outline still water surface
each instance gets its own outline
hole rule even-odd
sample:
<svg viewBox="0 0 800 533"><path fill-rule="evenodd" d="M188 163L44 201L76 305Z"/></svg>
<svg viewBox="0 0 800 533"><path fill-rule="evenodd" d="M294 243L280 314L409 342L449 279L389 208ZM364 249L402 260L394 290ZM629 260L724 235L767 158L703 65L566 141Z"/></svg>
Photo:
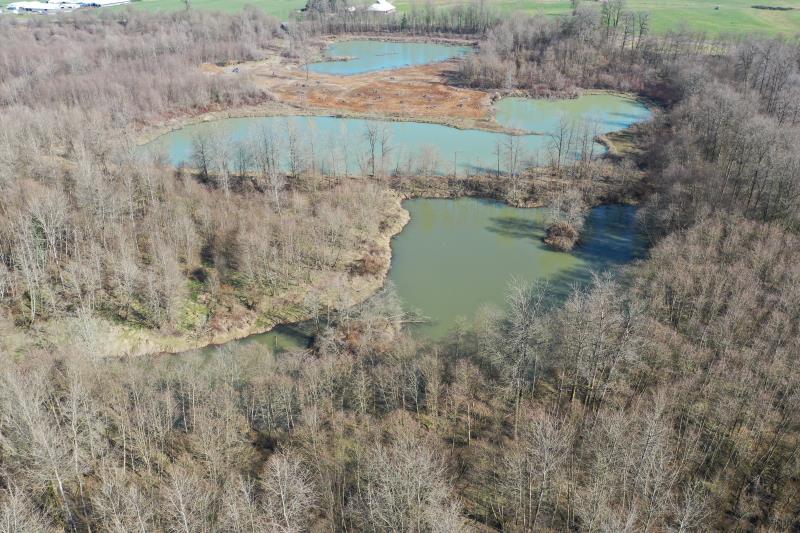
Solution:
<svg viewBox="0 0 800 533"><path fill-rule="evenodd" d="M540 134L515 136L490 131L461 129L435 124L412 122L398 122L325 116L281 116L230 118L190 125L162 136L141 148L142 154L155 153L162 154L174 165L192 165L193 144L199 139L212 139L215 145L225 145L232 167L240 147L246 147L248 153L256 153L261 139L267 138L278 145L282 158L280 164L286 169L290 167L289 146L294 146L295 161L326 175L367 175L372 173L372 152L376 161L376 171L408 173L436 171L445 174L452 173L455 167L459 173L508 171L512 145L519 163L542 164L546 162L554 142L550 134L557 132L562 121L578 129L585 127L590 128L592 136L623 129L650 118L650 110L641 102L619 95L599 94L585 96L572 100L543 100L508 98L500 100L496 106L498 122L502 125ZM370 130L378 136L373 150L368 138ZM605 148L595 143L595 154L601 154Z"/></svg>
<svg viewBox="0 0 800 533"><path fill-rule="evenodd" d="M546 210L514 208L493 200L462 198L458 199L415 199L404 202L412 220L392 242L393 253L389 280L394 284L406 311L417 311L429 319L427 323L413 326L416 334L431 339L443 338L461 319L472 319L483 304L491 304L502 307L510 284L515 281L548 283L553 304L562 303L574 286L588 283L592 275L630 262L644 253L644 244L636 229L635 207L616 205L602 206L592 209L588 217L581 244L571 253L556 252L542 243L546 225ZM239 345L261 344L275 352L308 347L309 339L306 335L313 328L300 326L281 326L274 331L233 342Z"/></svg>
<svg viewBox="0 0 800 533"><path fill-rule="evenodd" d="M561 253L548 248L542 241L546 227L546 209L528 209L514 208L495 201L471 198L451 199L416 199L407 201L404 205L411 215L411 221L393 241L392 265L389 278L394 284L407 310L418 310L432 321L418 328L418 333L431 338L441 337L452 329L459 317L470 319L482 304L503 305L510 283L515 280L526 282L547 282L551 287L554 304L563 300L574 285L589 282L592 272L600 272L631 261L643 252L643 244L636 231L635 207L615 205L595 207L589 214L582 242L572 253Z"/></svg>
<svg viewBox="0 0 800 533"><path fill-rule="evenodd" d="M309 64L309 70L316 73L338 75L350 75L439 62L464 55L470 52L471 48L467 46L458 46L434 43L400 42L395 42L368 40L353 40L332 43L326 51L326 55L331 58L350 58L345 61L337 60L317 62Z"/></svg>
<svg viewBox="0 0 800 533"><path fill-rule="evenodd" d="M562 120L568 125L579 123L586 124L593 134L600 135L625 129L636 123L647 121L651 115L650 109L640 101L626 96L608 93L585 94L577 98L552 100L515 97L501 98L496 105L496 121L504 126L529 132L550 133L559 131Z"/></svg>

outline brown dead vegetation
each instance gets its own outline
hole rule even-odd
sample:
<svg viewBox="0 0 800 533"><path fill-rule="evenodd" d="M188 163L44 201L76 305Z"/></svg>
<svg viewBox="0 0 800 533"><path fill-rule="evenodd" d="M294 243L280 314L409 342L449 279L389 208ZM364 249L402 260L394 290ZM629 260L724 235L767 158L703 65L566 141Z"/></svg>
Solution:
<svg viewBox="0 0 800 533"><path fill-rule="evenodd" d="M579 232L567 222L556 222L547 228L546 235L544 242L549 246L560 251L572 251L579 238Z"/></svg>
<svg viewBox="0 0 800 533"><path fill-rule="evenodd" d="M447 83L456 73L457 61L451 61L381 72L372 72L348 76L337 76L306 72L296 61L286 60L280 61L269 60L238 66L240 72L248 74L258 88L270 93L275 99L304 109L328 109L337 113L371 114L408 119L429 120L457 125L498 129L491 117L491 98L489 93L477 90L453 87ZM227 67L214 74L224 74L237 67Z"/></svg>
<svg viewBox="0 0 800 533"><path fill-rule="evenodd" d="M41 334L52 320L65 320L73 329L18 354L0 347L0 531L552 531L798 531L800 403L800 271L798 146L800 50L784 42L747 40L725 57L687 59L687 50L708 48L681 35L642 41L642 15L626 14L622 0L610 0L600 9L583 2L573 15L553 22L516 20L490 35L474 81L498 87L581 87L610 79L637 88L670 79L677 107L655 122L647 143L631 142L620 156L532 170L511 164L495 176L377 176L337 184L306 169L285 177L264 170L261 189L237 186L249 176L179 173L137 164L111 145L118 127L263 102L244 75L194 74L198 64L252 59L244 45L262 33L254 14L200 18L193 11L148 17L131 13L56 29L42 18L38 40L0 19L0 88L0 306L0 343ZM648 258L618 278L599 275L551 309L549 288L513 283L503 311L484 308L436 345L421 343L400 329L409 321L391 287L351 307L349 265L388 265L388 246L369 247L406 213L391 219L383 204L391 200L384 179L404 193L497 194L516 204L549 196L553 219L579 227L586 204L650 187L641 227L655 243ZM106 334L93 328L98 316L153 325L146 331L215 331L245 317L258 292L323 310L337 304L342 313L320 313L313 348L272 356L268 347L255 344L175 357L102 359ZM409 16L410 28L463 28L465 8L437 16ZM297 294L313 282L342 296L332 303L321 293ZM72 46L49 46L55 38Z"/></svg>

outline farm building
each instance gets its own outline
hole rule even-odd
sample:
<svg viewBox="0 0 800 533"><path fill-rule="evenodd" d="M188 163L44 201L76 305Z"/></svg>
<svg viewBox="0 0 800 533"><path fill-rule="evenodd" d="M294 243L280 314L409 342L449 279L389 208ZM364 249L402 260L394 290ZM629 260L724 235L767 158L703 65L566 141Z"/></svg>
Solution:
<svg viewBox="0 0 800 533"><path fill-rule="evenodd" d="M386 0L378 0L366 9L371 12L389 14L394 13L396 10L395 6Z"/></svg>
<svg viewBox="0 0 800 533"><path fill-rule="evenodd" d="M6 8L9 13L23 14L28 13L50 14L73 10L82 7L103 7L127 4L131 0L50 0L46 2L36 1L26 1L14 2L7 5Z"/></svg>
<svg viewBox="0 0 800 533"><path fill-rule="evenodd" d="M24 1L11 3L6 6L9 13L34 13L47 14L73 10L80 7L80 3L62 2L52 2Z"/></svg>

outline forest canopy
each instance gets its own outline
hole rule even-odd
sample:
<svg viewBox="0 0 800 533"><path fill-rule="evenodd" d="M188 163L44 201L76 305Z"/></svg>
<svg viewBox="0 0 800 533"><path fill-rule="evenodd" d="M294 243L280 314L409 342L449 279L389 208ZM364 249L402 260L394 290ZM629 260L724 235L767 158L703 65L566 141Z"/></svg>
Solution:
<svg viewBox="0 0 800 533"><path fill-rule="evenodd" d="M501 17L479 4L444 9L420 8L396 21L343 12L312 12L286 29L254 8L238 14L108 12L51 19L0 20L0 461L0 531L677 531L789 531L798 528L800 462L800 240L800 47L797 40L750 38L726 42L683 30L652 36L647 16L613 0L601 7L583 1L566 18ZM410 176L376 171L374 150L370 177L323 176L310 153L260 137L258 172L223 162L236 148L194 138L195 165L174 169L160 153L145 161L135 155L139 134L175 118L269 103L275 98L246 75L208 73L242 62L283 59L300 65L321 36L369 34L470 38L480 43L475 53L460 62L448 84L510 94L571 96L592 88L633 92L660 107L650 123L631 131L636 150L562 168L560 157L544 169L521 168L461 181L426 174ZM651 248L646 258L617 273L600 273L551 306L546 285L512 284L503 309L485 308L441 341L420 340L406 326L409 316L390 285L356 304L343 287L353 278L378 280L387 260L371 243L399 222L398 197L433 179L462 194L490 183L504 200L552 180L569 185L553 209L578 228L584 203L630 195L640 204L638 223ZM222 347L201 353L117 358L109 331L200 337L225 317L244 317L310 286L298 301L317 310L311 347L275 354L265 346ZM304 162L288 173L279 169L275 156Z"/></svg>

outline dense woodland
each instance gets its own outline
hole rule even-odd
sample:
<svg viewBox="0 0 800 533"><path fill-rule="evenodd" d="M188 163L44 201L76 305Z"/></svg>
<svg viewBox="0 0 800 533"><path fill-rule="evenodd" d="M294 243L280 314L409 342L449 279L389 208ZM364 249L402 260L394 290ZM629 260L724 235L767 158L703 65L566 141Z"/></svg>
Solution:
<svg viewBox="0 0 800 533"><path fill-rule="evenodd" d="M375 228L391 197L371 183L354 182L318 184L313 174L277 176L274 166L266 165L257 176L216 164L233 153L216 150L208 166L214 169L213 179L167 167L158 153L144 162L134 149L138 126L156 124L173 116L192 115L210 110L262 103L269 98L241 76L205 76L201 65L258 59L292 49L273 19L251 10L234 17L218 17L193 11L171 17L124 13L108 18L84 17L62 20L1 21L0 118L3 124L0 163L0 294L3 329L21 328L47 345L56 336L77 346L103 345L103 336L115 322L173 334L203 335L217 320L217 308L225 308L227 317L251 313L261 305L261 294L269 298L333 272L345 271L343 250L355 249ZM260 161L283 156L270 138L264 138L252 158ZM293 159L305 160L305 149Z"/></svg>
<svg viewBox="0 0 800 533"><path fill-rule="evenodd" d="M264 101L243 78L205 78L199 65L294 53L302 41L321 31L348 31L345 15L313 14L283 35L275 22L249 10L240 16L184 14L150 16L129 12L20 23L0 20L0 296L4 329L32 334L57 318L76 324L64 340L0 355L0 531L591 531L787 531L799 529L800 373L800 240L797 215L800 201L800 49L797 42L753 39L712 44L699 34L648 35L646 14L630 13L614 0L601 10L589 3L565 19L518 18L473 25L481 49L464 63L457 84L543 94L597 87L634 90L665 105L651 126L637 130L642 151L619 163L644 171L642 228L653 244L648 258L620 273L599 275L554 307L548 286L510 286L506 309L486 308L439 344L424 343L403 331L404 313L390 286L363 304L320 316L313 348L271 356L265 348L218 349L211 354L109 359L97 346L93 325L99 319L137 322L148 328L177 328L180 296L202 285L207 293L250 283L273 291L336 265L338 254L358 234L335 229L375 225L391 180L324 180L307 167L293 176L247 175L231 182L132 158L134 127L201 110ZM473 7L434 17L438 25L413 27L415 33L462 33ZM356 31L404 31L377 21Z"/></svg>

